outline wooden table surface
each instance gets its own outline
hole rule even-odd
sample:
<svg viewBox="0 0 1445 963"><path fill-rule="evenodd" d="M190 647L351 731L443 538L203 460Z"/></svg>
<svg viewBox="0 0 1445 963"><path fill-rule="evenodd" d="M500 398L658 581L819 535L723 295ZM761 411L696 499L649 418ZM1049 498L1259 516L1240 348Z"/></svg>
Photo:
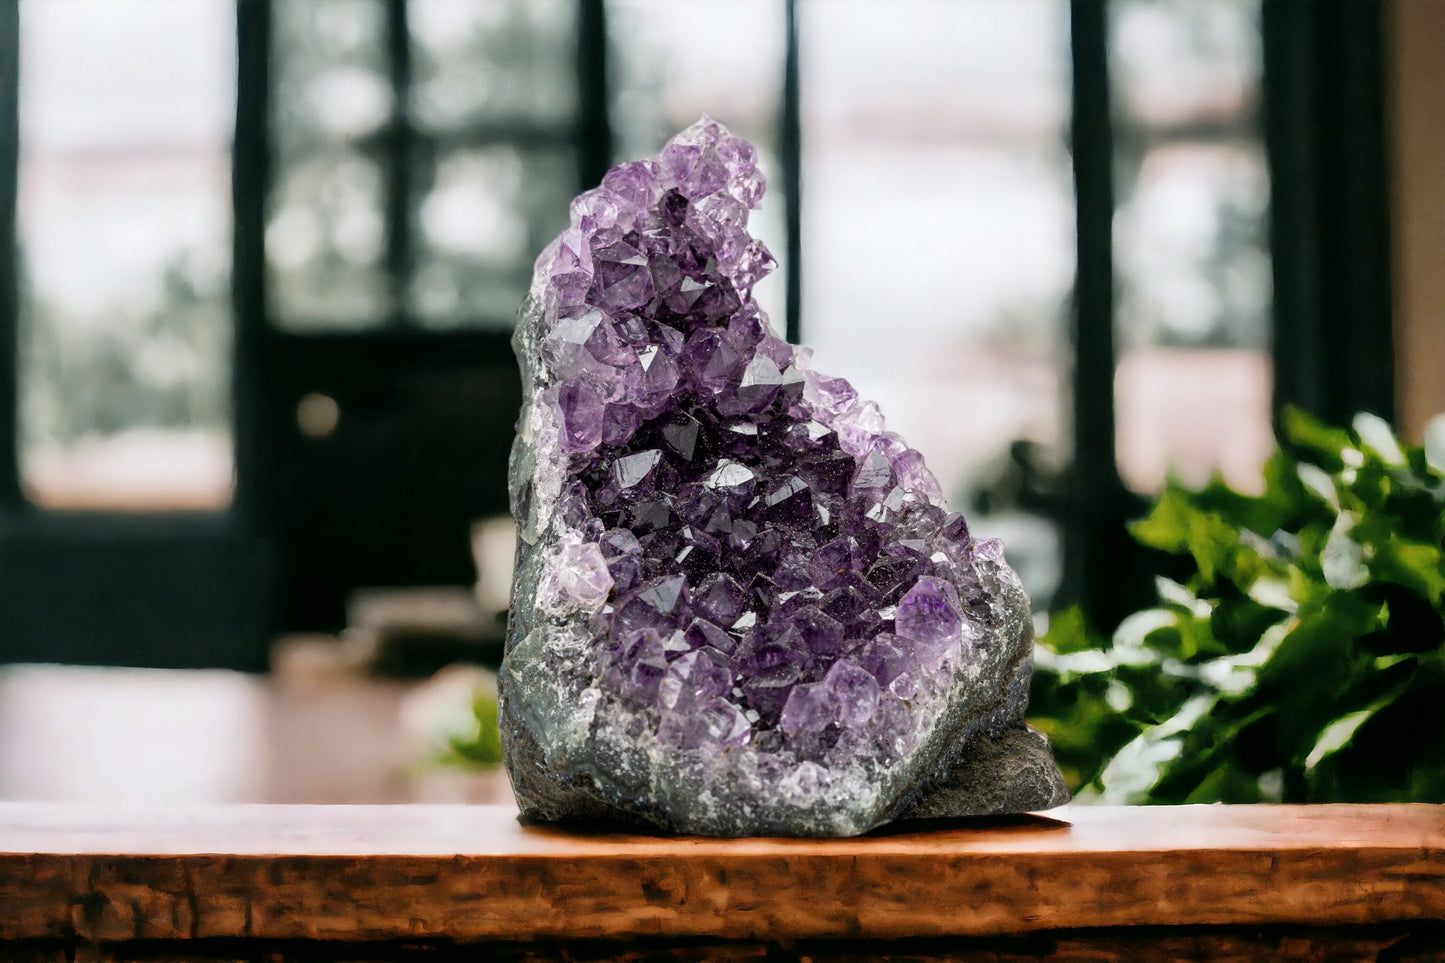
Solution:
<svg viewBox="0 0 1445 963"><path fill-rule="evenodd" d="M0 940L192 940L200 938L337 941L707 938L733 940L884 939L973 936L1087 928L1271 925L1360 926L1445 920L1445 807L1421 805L1102 808L1072 805L1042 816L905 828L844 840L715 839L576 832L520 825L512 808L449 806L231 806L102 810L88 805L0 803Z"/></svg>

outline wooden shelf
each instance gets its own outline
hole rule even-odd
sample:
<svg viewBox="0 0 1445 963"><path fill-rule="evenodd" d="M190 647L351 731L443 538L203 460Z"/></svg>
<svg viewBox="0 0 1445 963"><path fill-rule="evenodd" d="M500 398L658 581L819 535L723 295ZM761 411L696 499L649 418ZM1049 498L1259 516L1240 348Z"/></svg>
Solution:
<svg viewBox="0 0 1445 963"><path fill-rule="evenodd" d="M210 938L267 941L439 941L700 938L746 941L937 938L1129 927L1372 926L1445 920L1445 806L1068 807L1040 816L897 830L849 840L711 839L575 832L519 825L511 808L448 806L241 806L129 811L82 806L0 803L0 940L185 941Z"/></svg>

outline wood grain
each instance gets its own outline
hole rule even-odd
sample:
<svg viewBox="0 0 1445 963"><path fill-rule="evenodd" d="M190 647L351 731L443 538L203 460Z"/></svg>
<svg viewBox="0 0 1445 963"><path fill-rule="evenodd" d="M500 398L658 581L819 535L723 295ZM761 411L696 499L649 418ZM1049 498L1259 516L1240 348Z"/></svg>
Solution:
<svg viewBox="0 0 1445 963"><path fill-rule="evenodd" d="M1112 929L997 937L862 942L840 941L789 944L703 940L679 941L550 942L471 944L260 943L253 941L165 941L158 943L82 944L40 943L0 944L0 958L7 963L335 963L569 963L903 963L914 960L938 963L1175 963L1186 961L1217 963L1258 963L1263 960L1302 963L1360 963L1387 960L1391 963L1438 963L1445 955L1445 932L1373 928L1213 928L1195 931L1150 928Z"/></svg>
<svg viewBox="0 0 1445 963"><path fill-rule="evenodd" d="M443 941L701 938L747 941L939 938L1102 927L1361 926L1445 920L1445 806L1065 808L1050 815L900 830L852 840L721 840L565 831L519 825L510 808L442 806L356 807L254 806L118 811L75 806L0 804L0 940L174 940Z"/></svg>

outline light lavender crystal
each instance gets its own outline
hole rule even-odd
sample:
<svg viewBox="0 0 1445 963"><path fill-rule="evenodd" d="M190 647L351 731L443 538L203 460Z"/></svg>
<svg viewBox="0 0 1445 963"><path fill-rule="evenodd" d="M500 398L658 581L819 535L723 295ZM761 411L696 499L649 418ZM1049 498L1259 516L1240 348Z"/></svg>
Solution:
<svg viewBox="0 0 1445 963"><path fill-rule="evenodd" d="M524 816L543 819L610 818L705 834L852 835L898 817L1041 809L1067 799L1045 742L1022 725L1032 644L1027 601L995 542L974 540L921 458L846 381L812 371L808 353L780 340L751 294L775 261L746 225L765 188L753 147L706 118L674 137L657 158L620 165L572 203L572 224L542 253L514 341L527 391L513 455L511 485L521 542L501 694L504 750Z"/></svg>

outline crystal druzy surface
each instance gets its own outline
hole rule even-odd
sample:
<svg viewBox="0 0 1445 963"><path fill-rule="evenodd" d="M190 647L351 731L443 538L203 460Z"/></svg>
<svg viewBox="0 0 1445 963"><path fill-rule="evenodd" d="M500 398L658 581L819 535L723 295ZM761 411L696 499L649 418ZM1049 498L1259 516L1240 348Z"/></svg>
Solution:
<svg viewBox="0 0 1445 963"><path fill-rule="evenodd" d="M807 352L779 339L751 293L775 262L746 225L765 188L753 147L706 118L672 139L657 158L620 165L572 203L571 226L541 254L515 341L526 390L510 483L521 536L508 648L500 681L507 764L524 814L541 819L611 818L706 834L850 835L907 815L953 815L1046 808L1067 799L1045 743L1022 726L1032 644L1026 600L996 541L974 539L923 462L846 381L810 370Z"/></svg>

